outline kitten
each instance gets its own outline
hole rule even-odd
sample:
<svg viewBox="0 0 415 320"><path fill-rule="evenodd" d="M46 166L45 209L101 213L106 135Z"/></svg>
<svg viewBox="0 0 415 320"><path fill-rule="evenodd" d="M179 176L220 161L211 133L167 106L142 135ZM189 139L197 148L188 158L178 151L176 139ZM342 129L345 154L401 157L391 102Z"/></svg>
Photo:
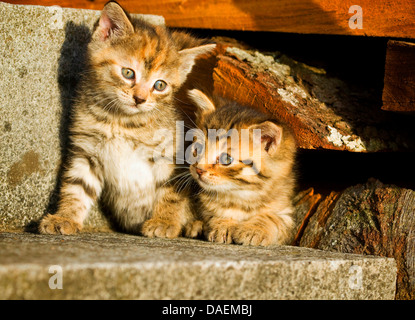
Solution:
<svg viewBox="0 0 415 320"><path fill-rule="evenodd" d="M70 134L71 145L69 158L65 166L57 214L45 216L40 223L39 232L47 234L71 234L80 230L90 208L100 198L124 231L135 233L141 232L145 236L174 238L184 232L186 236L196 236L192 223L198 226L192 214L188 197L179 193L170 182L176 171L175 159L167 159L159 150L162 141L171 150L175 144L176 121L182 117L175 107L173 96L186 79L194 64L196 57L213 49L215 44L205 44L179 32L172 33L164 27L151 25L139 19L133 19L115 2L109 2L105 6L93 33L87 54L87 69L80 83L77 101L75 105ZM158 133L167 131L173 133L162 137Z"/></svg>
<svg viewBox="0 0 415 320"><path fill-rule="evenodd" d="M190 172L202 189L199 195L201 204L201 212L204 222L205 235L211 242L233 243L248 245L258 245L283 244L289 238L293 222L291 215L293 210L291 201L295 180L293 169L295 159L296 145L293 136L285 126L254 110L217 97L213 101L197 89L189 90L189 96L199 108L196 124L203 133L203 138L197 137L192 146L194 162L190 167ZM208 130L223 129L223 133L209 135ZM249 135L244 138L242 130L248 128Z"/></svg>

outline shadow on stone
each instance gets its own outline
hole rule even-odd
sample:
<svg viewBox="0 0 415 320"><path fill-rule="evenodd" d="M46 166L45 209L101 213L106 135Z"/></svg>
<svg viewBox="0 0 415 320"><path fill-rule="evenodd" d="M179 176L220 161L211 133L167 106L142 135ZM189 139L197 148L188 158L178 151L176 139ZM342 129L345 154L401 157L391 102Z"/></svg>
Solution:
<svg viewBox="0 0 415 320"><path fill-rule="evenodd" d="M60 94L61 112L61 117L59 131L61 161L56 179L55 185L53 190L49 197L48 203L43 216L50 213L55 213L58 208L59 194L62 182L61 179L64 168L69 152L70 140L68 132L71 122L71 118L75 101L78 83L86 69L86 61L87 47L91 37L91 32L88 26L82 25L78 25L71 21L65 24L65 40L61 48L58 64L58 82ZM30 232L37 232L39 220L35 220L28 223L25 227L25 231Z"/></svg>

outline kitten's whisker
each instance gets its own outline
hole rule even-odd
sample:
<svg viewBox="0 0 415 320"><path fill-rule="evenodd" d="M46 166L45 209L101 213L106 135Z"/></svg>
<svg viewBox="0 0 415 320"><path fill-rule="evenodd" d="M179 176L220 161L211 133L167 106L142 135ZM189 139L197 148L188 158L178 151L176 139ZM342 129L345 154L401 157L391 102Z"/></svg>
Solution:
<svg viewBox="0 0 415 320"><path fill-rule="evenodd" d="M189 178L192 178L188 176L190 175L188 175L181 178L182 181L179 186L178 191L179 192L185 189L188 184L189 179L190 180Z"/></svg>
<svg viewBox="0 0 415 320"><path fill-rule="evenodd" d="M172 181L179 178L179 177L183 177L181 176L188 174L188 172L182 172L184 173L180 173L176 175L172 178L166 181L162 186L163 186L171 181Z"/></svg>
<svg viewBox="0 0 415 320"><path fill-rule="evenodd" d="M110 109L112 104L114 104L117 100L117 98L116 98L112 100L106 104L103 108L104 109L110 110L108 109Z"/></svg>
<svg viewBox="0 0 415 320"><path fill-rule="evenodd" d="M184 179L188 178L190 175L190 173L186 173L184 174L180 177L176 183L176 184L183 180Z"/></svg>
<svg viewBox="0 0 415 320"><path fill-rule="evenodd" d="M174 96L175 99L180 102L186 105L193 105L191 103L187 103L184 101L178 98L176 97L178 96Z"/></svg>
<svg viewBox="0 0 415 320"><path fill-rule="evenodd" d="M188 116L186 112L184 112L184 111L178 104L177 107L181 110L183 114L185 114L190 121L194 124L195 128L201 129L196 125L196 124L189 116L189 114ZM179 99L178 98L174 96L174 99L178 100L180 102L185 103Z"/></svg>
<svg viewBox="0 0 415 320"><path fill-rule="evenodd" d="M99 108L101 108L105 111L108 112L110 108L110 105L114 103L118 99L117 97L113 99L108 102L109 98L108 95L100 94L102 95L98 95L94 97L97 98L101 96L104 97L100 100L96 101L93 105ZM105 104L103 107L102 105L105 103Z"/></svg>
<svg viewBox="0 0 415 320"><path fill-rule="evenodd" d="M181 176L175 184L176 186L176 184L180 184L181 181L187 179L190 175L190 173L188 172L183 173L185 174L181 174Z"/></svg>
<svg viewBox="0 0 415 320"><path fill-rule="evenodd" d="M192 182L193 182L191 177L190 176L187 180L187 183L186 181L183 189L187 189L191 186Z"/></svg>

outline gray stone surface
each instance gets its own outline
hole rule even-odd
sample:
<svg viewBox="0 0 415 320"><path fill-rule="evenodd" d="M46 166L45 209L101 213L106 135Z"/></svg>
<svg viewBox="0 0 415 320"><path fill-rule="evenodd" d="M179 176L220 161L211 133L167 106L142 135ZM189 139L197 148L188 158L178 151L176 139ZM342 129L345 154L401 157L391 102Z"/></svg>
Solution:
<svg viewBox="0 0 415 320"><path fill-rule="evenodd" d="M0 238L0 299L393 299L395 294L396 266L394 259L350 254L343 254L290 246L253 247L210 243L203 241L184 239L167 240L146 238L116 233L84 233L74 236L46 236L24 233L1 233ZM50 270L50 266L60 266L62 270L62 289L50 289L49 282L57 284L56 271Z"/></svg>
<svg viewBox="0 0 415 320"><path fill-rule="evenodd" d="M93 25L99 16L99 11L50 7L12 5L0 2L0 190L0 230L21 228L31 221L40 217L47 211L53 211L56 204L56 191L59 185L57 178L61 157L67 143L66 130L75 87L83 65L83 59L87 42ZM95 208L86 222L86 226L93 226L106 229L107 224ZM156 24L165 24L162 17L145 15L144 18Z"/></svg>

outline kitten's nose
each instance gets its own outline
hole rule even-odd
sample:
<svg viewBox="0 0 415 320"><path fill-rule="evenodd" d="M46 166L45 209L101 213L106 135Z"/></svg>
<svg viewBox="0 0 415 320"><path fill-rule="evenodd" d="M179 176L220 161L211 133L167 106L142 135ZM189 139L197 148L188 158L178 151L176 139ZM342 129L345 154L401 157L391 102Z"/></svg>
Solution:
<svg viewBox="0 0 415 320"><path fill-rule="evenodd" d="M136 104L138 105L143 103L147 100L139 96L134 95L134 97L133 97Z"/></svg>
<svg viewBox="0 0 415 320"><path fill-rule="evenodd" d="M200 176L205 172L207 171L200 168L196 167L196 173Z"/></svg>

